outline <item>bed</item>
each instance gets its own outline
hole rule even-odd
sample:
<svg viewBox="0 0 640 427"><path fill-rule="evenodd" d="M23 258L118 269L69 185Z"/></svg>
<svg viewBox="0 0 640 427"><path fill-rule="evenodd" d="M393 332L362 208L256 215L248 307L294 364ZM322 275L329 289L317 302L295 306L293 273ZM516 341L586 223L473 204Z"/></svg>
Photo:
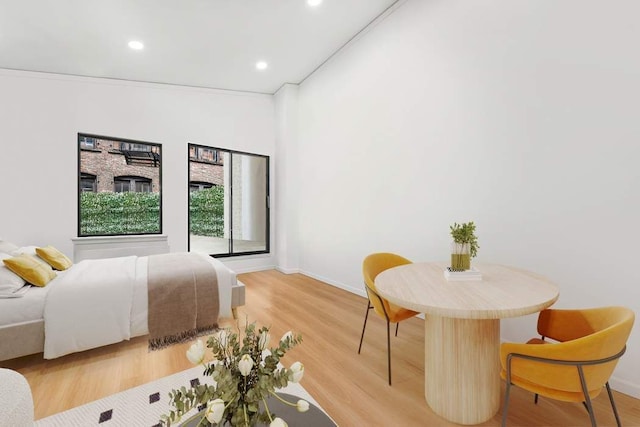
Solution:
<svg viewBox="0 0 640 427"><path fill-rule="evenodd" d="M22 297L0 299L0 361L37 353L44 353L44 358L51 359L71 353L114 343L130 338L149 334L147 289L149 256L130 256L95 260L84 260L63 271L58 271L55 278L43 287L27 286ZM235 309L244 304L244 285L236 279L236 275L218 260L204 254L188 254L184 255L199 257L213 269L217 277L219 294L219 318L235 316ZM79 296L90 286L98 286L87 279L87 271L94 276L109 276L106 288L117 288L102 296L98 290L94 303L86 302L86 296ZM112 313L108 310L100 311L110 297L114 294L115 304L119 304L118 299L129 302L118 309L127 313L127 318L115 319L117 332L111 333L102 325L109 323ZM64 294L61 290L70 285L79 286L78 299L82 298L82 304L64 304L67 300L74 301L74 294ZM57 328L58 333L52 325L61 321L52 318L54 311L81 311L74 315L69 314ZM54 342L55 333L67 343ZM81 339L75 334L85 334L86 338ZM78 332L73 332L74 328L78 328ZM123 275L130 279L123 280ZM93 314L96 318L90 319Z"/></svg>

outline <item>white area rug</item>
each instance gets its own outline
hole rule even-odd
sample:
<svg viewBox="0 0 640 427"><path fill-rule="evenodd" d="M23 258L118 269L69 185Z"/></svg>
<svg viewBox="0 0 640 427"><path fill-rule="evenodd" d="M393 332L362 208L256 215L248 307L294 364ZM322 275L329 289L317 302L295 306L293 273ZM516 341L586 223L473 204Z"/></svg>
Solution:
<svg viewBox="0 0 640 427"><path fill-rule="evenodd" d="M84 427L89 426L112 427L152 427L159 426L160 415L168 413L171 409L168 394L172 389L177 389L183 386L190 387L193 382L197 381L201 384L211 384L211 377L202 375L204 368L199 366L101 399L36 421L34 425L38 427ZM279 391L298 396L319 407L316 401L298 384L291 383L285 388ZM187 420L188 415L182 418Z"/></svg>

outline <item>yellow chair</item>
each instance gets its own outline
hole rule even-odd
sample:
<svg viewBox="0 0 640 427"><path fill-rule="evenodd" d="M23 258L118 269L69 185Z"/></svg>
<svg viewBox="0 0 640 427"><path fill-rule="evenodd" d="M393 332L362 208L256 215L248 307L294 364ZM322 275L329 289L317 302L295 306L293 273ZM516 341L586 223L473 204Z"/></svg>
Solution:
<svg viewBox="0 0 640 427"><path fill-rule="evenodd" d="M386 319L387 327L388 370L388 377L389 385L391 385L391 365L390 342L390 323L396 323L396 330L395 335L397 336L399 322L417 315L418 313L395 305L383 298L377 293L374 282L377 275L383 271L394 267L412 263L407 258L391 253L375 253L366 257L363 262L363 272L365 287L368 297L368 303L358 353L360 354L364 336L369 310L373 308L378 315Z"/></svg>
<svg viewBox="0 0 640 427"><path fill-rule="evenodd" d="M567 402L582 402L588 411L592 427L597 426L591 400L600 394L605 385L617 424L621 426L614 400L608 381L619 359L626 351L626 342L633 326L635 315L630 309L623 307L604 307L600 308L573 310L546 309L539 313L537 329L542 338L531 339L526 344L502 343L501 350L502 378L506 380L506 388L502 422L502 427L506 426L510 389L512 384L534 393L536 404L539 395Z"/></svg>

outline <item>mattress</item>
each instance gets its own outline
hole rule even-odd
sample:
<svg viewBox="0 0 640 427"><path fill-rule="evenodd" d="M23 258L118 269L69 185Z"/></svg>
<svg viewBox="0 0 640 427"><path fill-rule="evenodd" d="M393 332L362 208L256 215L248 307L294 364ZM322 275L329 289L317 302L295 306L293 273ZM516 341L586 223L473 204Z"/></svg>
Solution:
<svg viewBox="0 0 640 427"><path fill-rule="evenodd" d="M0 299L0 328L9 325L27 323L43 319L44 306L47 292L53 287L58 279L63 276L67 272L58 272L57 277L48 283L46 287L39 287L27 285L28 290L21 298L14 298Z"/></svg>

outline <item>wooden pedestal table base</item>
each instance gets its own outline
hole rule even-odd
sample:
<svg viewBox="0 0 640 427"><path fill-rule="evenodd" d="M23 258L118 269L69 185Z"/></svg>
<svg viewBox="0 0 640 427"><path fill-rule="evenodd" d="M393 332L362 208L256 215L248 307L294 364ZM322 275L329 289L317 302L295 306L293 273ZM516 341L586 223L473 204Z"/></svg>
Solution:
<svg viewBox="0 0 640 427"><path fill-rule="evenodd" d="M500 403L500 365L499 361L500 319L459 319L425 315L425 398L431 409L440 416L455 423L467 425L481 423L491 418L497 413Z"/></svg>

